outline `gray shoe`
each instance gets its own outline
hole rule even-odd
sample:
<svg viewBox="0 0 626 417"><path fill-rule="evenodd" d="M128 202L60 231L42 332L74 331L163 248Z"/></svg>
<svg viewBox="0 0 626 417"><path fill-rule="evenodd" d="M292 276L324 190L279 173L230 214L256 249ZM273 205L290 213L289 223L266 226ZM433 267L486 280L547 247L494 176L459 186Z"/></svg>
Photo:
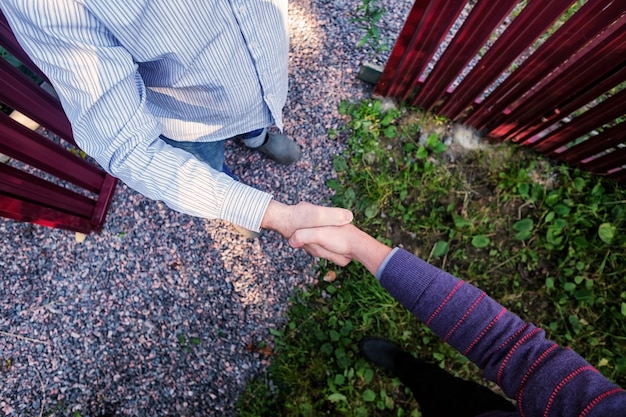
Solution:
<svg viewBox="0 0 626 417"><path fill-rule="evenodd" d="M271 159L281 164L287 165L295 162L299 160L301 155L301 151L300 148L296 142L287 136L276 133L269 133L266 142L261 146L255 149L263 153Z"/></svg>

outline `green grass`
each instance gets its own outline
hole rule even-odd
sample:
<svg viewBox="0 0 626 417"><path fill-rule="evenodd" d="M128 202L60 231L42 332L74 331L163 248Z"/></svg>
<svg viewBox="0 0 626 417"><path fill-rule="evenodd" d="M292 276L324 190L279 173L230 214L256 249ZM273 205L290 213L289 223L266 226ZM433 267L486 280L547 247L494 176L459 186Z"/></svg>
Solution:
<svg viewBox="0 0 626 417"><path fill-rule="evenodd" d="M608 377L624 387L626 383L626 289L623 284L626 273L626 192L612 183L551 162L527 150L505 145L456 157L454 164L448 161L446 148L436 133L426 134L425 144L416 140L419 130L443 124L411 109L384 111L377 101L341 105L341 111L346 117L345 129L330 134L347 141L348 151L333 161L339 178L327 183L335 192L333 204L354 210L356 224L386 243L403 247L436 265L480 287L512 311L546 329L550 338L573 348ZM343 269L320 260L320 278L332 269L338 276L332 284L320 279L319 284L296 296L288 312L288 324L276 332L273 360L268 373L252 382L238 404L239 416L316 416L321 415L372 416L418 416L417 406L408 391L396 380L361 359L356 345L365 334L383 336L461 377L483 382L477 368L439 339L400 306L378 284L360 264L353 263Z"/></svg>
<svg viewBox="0 0 626 417"><path fill-rule="evenodd" d="M367 45L372 48L374 52L384 52L387 48L382 44L382 40L379 25L382 18L386 11L385 7L381 5L379 0L362 0L361 4L357 8L353 22L355 22L360 30L364 32L363 35L356 45L357 49Z"/></svg>

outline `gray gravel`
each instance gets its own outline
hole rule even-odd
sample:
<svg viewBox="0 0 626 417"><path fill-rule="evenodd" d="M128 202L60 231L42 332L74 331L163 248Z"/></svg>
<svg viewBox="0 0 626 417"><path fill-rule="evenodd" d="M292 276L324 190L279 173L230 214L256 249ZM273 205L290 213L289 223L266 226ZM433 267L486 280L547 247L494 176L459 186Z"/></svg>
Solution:
<svg viewBox="0 0 626 417"><path fill-rule="evenodd" d="M234 416L234 403L249 380L267 369L269 358L246 350L248 344L273 343L269 328L280 328L293 289L315 285L314 259L301 251L293 250L279 235L269 232L256 241L245 241L228 224L182 215L119 184L103 231L78 244L72 232L0 219L0 413L9 416L66 415L97 416L108 409L118 415L149 416ZM327 138L327 130L342 125L336 109L342 99L354 100L369 96L371 88L356 78L363 61L384 63L386 56L354 47L362 34L350 20L359 0L295 0L290 3L291 37L290 97L285 108L286 132L296 138L303 148L303 160L287 168L266 162L258 155L234 145L227 148L227 161L244 182L274 193L277 200L292 203L302 200L329 205L330 192L324 184L332 175L332 156L343 151L343 142ZM381 31L390 49L412 4L410 0L385 1L388 10Z"/></svg>

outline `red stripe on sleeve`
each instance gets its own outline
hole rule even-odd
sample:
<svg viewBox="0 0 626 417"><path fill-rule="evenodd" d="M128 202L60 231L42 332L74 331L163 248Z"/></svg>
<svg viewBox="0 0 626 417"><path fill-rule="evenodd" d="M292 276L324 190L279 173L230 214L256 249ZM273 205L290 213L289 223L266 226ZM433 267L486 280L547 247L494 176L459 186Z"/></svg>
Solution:
<svg viewBox="0 0 626 417"><path fill-rule="evenodd" d="M430 326L429 325L432 321L440 312L449 301L463 284L464 284L464 281L460 280L456 285L450 292L442 302L425 323L426 326Z"/></svg>
<svg viewBox="0 0 626 417"><path fill-rule="evenodd" d="M621 388L616 388L605 392L597 397L581 412L580 417L585 417L599 402L608 397L619 392L625 391Z"/></svg>
<svg viewBox="0 0 626 417"><path fill-rule="evenodd" d="M586 366L582 367L575 370L565 377L554 389L552 393L549 398L544 411L544 417L548 417L550 409L556 397L562 388L572 379L576 376L585 371L591 370L597 372L597 371L591 364Z"/></svg>
<svg viewBox="0 0 626 417"><path fill-rule="evenodd" d="M519 329L497 348L497 350L501 350L502 349L511 342L511 341L519 336L519 334L523 333L529 326L528 322L526 324Z"/></svg>
<svg viewBox="0 0 626 417"><path fill-rule="evenodd" d="M481 332L472 342L466 349L463 353L465 357L474 347L484 336L502 317L506 313L507 309L503 307L501 311L498 314Z"/></svg>
<svg viewBox="0 0 626 417"><path fill-rule="evenodd" d="M539 328L534 328L531 332L527 334L514 345L507 354L500 367L497 374L496 383L501 386L502 373L508 362L518 348L522 345L529 339L536 334L541 331Z"/></svg>
<svg viewBox="0 0 626 417"><path fill-rule="evenodd" d="M525 417L523 410L523 392L527 382L530 377L535 370L538 366L548 355L559 347L557 344L553 344L537 358L533 364L528 370L522 379L520 385L516 394L516 400L518 403L518 409L521 417Z"/></svg>
<svg viewBox="0 0 626 417"><path fill-rule="evenodd" d="M472 312L481 301L486 297L486 293L482 292L479 296L469 308L465 314L461 318L450 330L444 338L443 340L446 341L448 340L450 336L454 333Z"/></svg>

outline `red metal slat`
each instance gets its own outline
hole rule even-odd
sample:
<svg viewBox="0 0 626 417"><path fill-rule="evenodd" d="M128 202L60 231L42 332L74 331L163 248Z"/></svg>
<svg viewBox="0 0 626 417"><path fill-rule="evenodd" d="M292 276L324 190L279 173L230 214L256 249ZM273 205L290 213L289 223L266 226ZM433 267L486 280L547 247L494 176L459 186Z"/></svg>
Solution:
<svg viewBox="0 0 626 417"><path fill-rule="evenodd" d="M621 169L621 170L611 174L606 177L610 179L621 185L622 184L626 184L626 169Z"/></svg>
<svg viewBox="0 0 626 417"><path fill-rule="evenodd" d="M92 215L96 201L65 188L49 182L33 175L19 170L5 164L0 164L0 193L51 208L89 219Z"/></svg>
<svg viewBox="0 0 626 417"><path fill-rule="evenodd" d="M430 61L449 32L452 25L463 10L467 0L431 0L428 6L419 30L406 54L405 64L402 68L398 68L399 77L397 81L390 89L389 95L401 101L406 101L420 83L420 78Z"/></svg>
<svg viewBox="0 0 626 417"><path fill-rule="evenodd" d="M548 156L556 156L561 160L565 162L575 164L585 159L600 153L605 150L626 142L626 123L622 123L606 130L596 136L592 136L585 141L562 152L549 154Z"/></svg>
<svg viewBox="0 0 626 417"><path fill-rule="evenodd" d="M20 221L25 221L50 227L59 228L85 233L89 233L93 230L89 220L35 204L25 201L19 200L9 196L0 195L0 216L6 217Z"/></svg>
<svg viewBox="0 0 626 417"><path fill-rule="evenodd" d="M592 42L589 46L569 60L563 67L558 69L548 80L525 96L519 106L504 118L501 122L501 126L491 131L491 136L509 139L516 141L516 135L527 126L559 113L562 106L570 101L582 92L591 89L596 84L606 78L625 62L626 52L626 37L622 29L626 24L626 16L622 16L619 21Z"/></svg>
<svg viewBox="0 0 626 417"><path fill-rule="evenodd" d="M0 79L0 99L10 107L24 114L42 125L63 139L75 145L70 124L58 100L51 95L26 76L3 59L0 59L0 72L2 76Z"/></svg>
<svg viewBox="0 0 626 417"><path fill-rule="evenodd" d="M539 136L544 131L561 121L565 117L573 113L586 106L610 90L618 85L626 79L626 61L621 67L604 75L608 78L602 79L602 75L598 75L598 79L593 84L585 86L580 86L580 89L571 91L572 96L556 106L548 107L550 110L531 121L525 121L525 125L515 120L511 121L508 127L502 122L499 129L505 130L509 129L511 133L509 139L515 142L529 144L533 143Z"/></svg>
<svg viewBox="0 0 626 417"><path fill-rule="evenodd" d="M599 1L589 1L576 13L564 23L562 27L549 38L522 65L482 102L477 105L476 109L464 122L480 130L486 130L488 124L495 126L500 113L530 90L589 41L591 35L598 33L606 27L625 11L626 5L620 1L605 2Z"/></svg>
<svg viewBox="0 0 626 417"><path fill-rule="evenodd" d="M536 139L538 135L549 127L560 121L563 117L571 114L584 107L623 82L626 78L626 61L621 66L610 74L606 79L600 79L592 86L586 88L584 92L573 92L579 95L569 99L569 101L550 114L543 115L540 119L519 128L513 140L520 143L532 143Z"/></svg>
<svg viewBox="0 0 626 417"><path fill-rule="evenodd" d="M561 127L553 132L531 144L529 146L537 150L542 153L549 153L574 140L606 124L610 123L622 115L626 114L626 88L620 92Z"/></svg>
<svg viewBox="0 0 626 417"><path fill-rule="evenodd" d="M387 95L394 97L399 94L403 94L408 88L412 80L412 74L421 74L426 66L428 60L425 56L429 53L423 50L424 40L427 36L427 31L423 29L427 24L432 13L433 4L433 0L418 0L415 3L409 15L408 19L410 23L404 27L402 32L408 32L413 26L417 29L411 34L411 40L407 48L402 51L402 58L399 63L398 67L390 67L394 74L393 83L388 87ZM398 44L398 49L402 46Z"/></svg>
<svg viewBox="0 0 626 417"><path fill-rule="evenodd" d="M407 101L422 83L421 76L445 39L451 31L452 26L461 14L467 3L467 0L462 0L458 1L452 0L432 1L433 7L437 12L431 12L427 17L428 24L423 30L427 35L423 41L423 50L428 52L420 56L414 58L421 60L421 67L419 72L408 73L407 75L412 78L408 87L398 96L401 101Z"/></svg>
<svg viewBox="0 0 626 417"><path fill-rule="evenodd" d="M481 94L501 76L523 52L527 50L537 38L549 28L568 8L573 0L553 0L549 2L542 0L535 0L526 6L512 23L500 36L474 69L460 84L455 91L453 96L442 108L440 113L452 119L456 119L479 98Z"/></svg>
<svg viewBox="0 0 626 417"><path fill-rule="evenodd" d="M397 77L403 73L397 70L404 67L406 59L406 51L413 49L416 41L414 40L419 32L418 28L424 17L428 5L428 1L418 0L414 3L405 23L393 48L389 58L379 79L375 87L375 94L383 96L389 96L391 86L395 85Z"/></svg>
<svg viewBox="0 0 626 417"><path fill-rule="evenodd" d="M626 165L626 148L619 148L607 154L579 165L584 168L594 173L602 174L610 172L615 169Z"/></svg>
<svg viewBox="0 0 626 417"><path fill-rule="evenodd" d="M457 34L436 64L418 95L414 98L412 105L431 111L435 105L446 93L447 88L451 85L464 69L478 53L494 31L510 13L518 2L517 0L500 0L497 8L488 2L480 2L473 8ZM457 100L452 97L448 102ZM481 72L482 76L489 74Z"/></svg>
<svg viewBox="0 0 626 417"><path fill-rule="evenodd" d="M0 114L0 152L87 190L98 193L97 198L92 199L63 187L5 164L0 164L0 215L8 218L87 233L101 229L113 197L117 181L98 167L71 153L59 145L24 127L4 114ZM58 100L40 87L28 77L4 60L0 60L0 100L8 106L21 112L61 138L75 145L70 124ZM33 63L19 44L4 16L0 11L0 44L28 68L47 81L45 76Z"/></svg>
<svg viewBox="0 0 626 417"><path fill-rule="evenodd" d="M0 152L11 157L33 166L88 190L98 193L103 182L105 173L100 168L69 152L60 146L23 126L4 114L0 112Z"/></svg>
<svg viewBox="0 0 626 417"><path fill-rule="evenodd" d="M94 231L100 231L105 221L108 210L112 201L118 180L115 178L107 174L102 186L91 218L91 222Z"/></svg>
<svg viewBox="0 0 626 417"><path fill-rule="evenodd" d="M47 78L24 51L18 42L9 25L4 15L0 12L0 44L4 48L11 54L17 58L21 63L36 74L42 79L47 81Z"/></svg>

